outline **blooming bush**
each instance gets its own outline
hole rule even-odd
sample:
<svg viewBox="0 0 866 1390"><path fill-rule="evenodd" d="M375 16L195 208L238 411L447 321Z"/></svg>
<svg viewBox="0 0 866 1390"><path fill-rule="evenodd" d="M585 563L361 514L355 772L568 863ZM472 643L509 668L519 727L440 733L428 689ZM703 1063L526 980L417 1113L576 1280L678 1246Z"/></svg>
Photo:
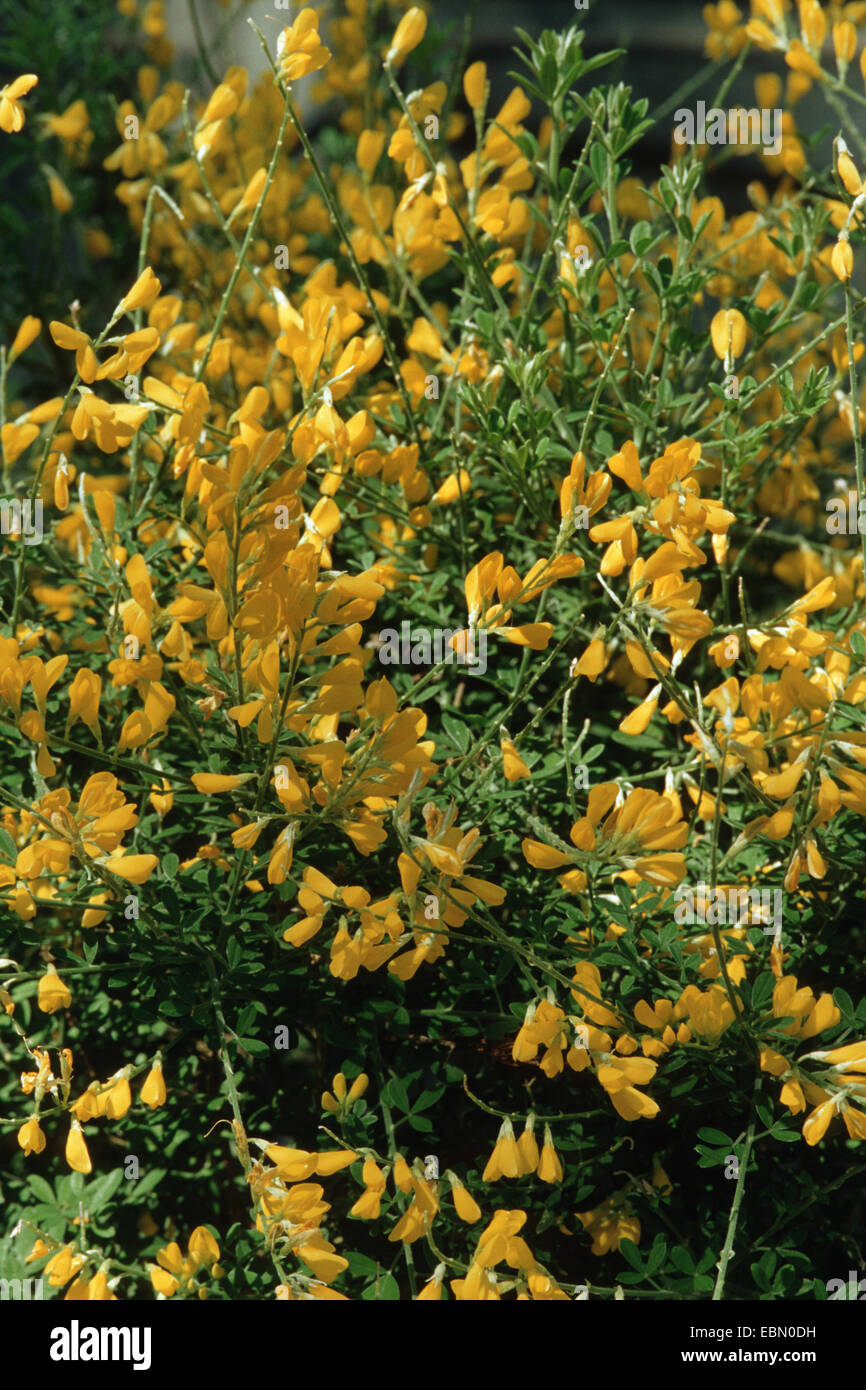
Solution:
<svg viewBox="0 0 866 1390"><path fill-rule="evenodd" d="M3 471L0 669L0 1141L9 1232L0 1245L0 1278L36 1271L65 1299L311 1299L820 1298L857 1251L849 1197L866 1131L866 996L861 997L866 781L861 254L866 150L854 116L865 103L864 6L766 0L706 6L708 54L719 66L703 105L718 111L748 54L767 56L755 83L758 106L781 112L781 134L733 212L712 191L720 163L752 154L743 141L679 141L671 117L604 76L616 53L587 57L579 30L516 36L522 76L499 104L482 61L463 66L456 37L429 32L424 9L349 0L341 13L303 9L286 28L254 15L266 66L259 80L238 66L188 89L176 76L160 3L119 3L141 60L110 140L94 138L85 89L60 113L42 107L38 56L0 92L2 141L32 138L59 225L99 186L120 203L138 254L82 222L75 243L105 261L106 317L86 298L11 325L0 360ZM671 134L671 159L649 180L631 172L640 142L654 123ZM826 98L834 139L828 157L796 117L807 90ZM303 122L296 87L305 80L319 128Z"/></svg>

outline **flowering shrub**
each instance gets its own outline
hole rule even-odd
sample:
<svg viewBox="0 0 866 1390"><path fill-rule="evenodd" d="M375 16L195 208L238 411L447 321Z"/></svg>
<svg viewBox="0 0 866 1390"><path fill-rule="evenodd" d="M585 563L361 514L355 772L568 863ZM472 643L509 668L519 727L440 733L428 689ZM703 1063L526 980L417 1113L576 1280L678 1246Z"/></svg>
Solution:
<svg viewBox="0 0 866 1390"><path fill-rule="evenodd" d="M94 138L84 89L59 113L41 107L38 56L0 92L2 141L35 135L55 217L76 218L76 177L110 185L138 247L137 259L92 226L78 240L120 285L105 319L86 300L12 324L0 361L3 472L0 669L0 1014L2 1190L14 1227L0 1246L0 1278L36 1271L66 1299L311 1299L819 1298L858 1248L844 1214L866 1130L866 997L861 997L866 792L862 293L866 151L853 114L865 104L864 6L766 0L705 6L716 84L692 123L603 80L616 54L586 56L579 30L516 36L524 72L503 103L493 102L484 62L464 65L420 9L350 0L339 14L304 9L285 27L252 14L266 63L259 80L237 66L189 90L176 77L160 3L121 2L142 59L109 141ZM720 162L749 155L750 113L721 106L748 53L767 54L755 99L782 122L736 212L711 191ZM671 158L651 180L631 173L638 145L655 121L670 134ZM807 90L826 98L834 139L827 158L796 117ZM327 118L311 137L295 89Z"/></svg>

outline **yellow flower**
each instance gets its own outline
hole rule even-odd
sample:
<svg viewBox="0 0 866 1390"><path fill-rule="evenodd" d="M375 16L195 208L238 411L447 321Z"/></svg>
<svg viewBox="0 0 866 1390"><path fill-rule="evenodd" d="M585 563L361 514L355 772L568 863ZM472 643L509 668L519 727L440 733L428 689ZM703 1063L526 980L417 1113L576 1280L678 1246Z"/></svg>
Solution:
<svg viewBox="0 0 866 1390"><path fill-rule="evenodd" d="M683 992L677 1005L675 1018L686 1017L691 1032L714 1047L722 1034L734 1021L734 1012L725 990L716 985L703 992L694 985L689 985Z"/></svg>
<svg viewBox="0 0 866 1390"><path fill-rule="evenodd" d="M179 1280L170 1272L150 1263L148 1269L152 1284L156 1292L166 1298L172 1297L179 1287Z"/></svg>
<svg viewBox="0 0 866 1390"><path fill-rule="evenodd" d="M205 1265L217 1263L220 1257L220 1249L216 1240L208 1229L203 1226L199 1226L194 1229L189 1238L188 1245L189 1253L197 1268Z"/></svg>
<svg viewBox="0 0 866 1390"><path fill-rule="evenodd" d="M747 38L763 49L772 49L780 46L779 41L773 31L762 19L752 19L747 25L745 31Z"/></svg>
<svg viewBox="0 0 866 1390"><path fill-rule="evenodd" d="M743 315L736 309L719 310L713 319L710 328L713 350L719 359L724 360L729 356L735 358L741 355L745 345L747 326Z"/></svg>
<svg viewBox="0 0 866 1390"><path fill-rule="evenodd" d="M142 884L148 880L159 862L156 855L134 855L120 855L111 857L105 861L104 867L107 871L126 881L136 884Z"/></svg>
<svg viewBox="0 0 866 1390"><path fill-rule="evenodd" d="M374 1160L369 1159L364 1162L362 1173L362 1178L365 1184L365 1190L351 1208L349 1214L364 1220L377 1219L380 1213L381 1199L385 1190L386 1182L385 1176Z"/></svg>
<svg viewBox="0 0 866 1390"><path fill-rule="evenodd" d="M843 141L838 140L837 172L847 192L855 197L861 192L862 182L860 175Z"/></svg>
<svg viewBox="0 0 866 1390"><path fill-rule="evenodd" d="M85 1256L74 1252L72 1245L66 1245L56 1252L46 1264L44 1272L48 1277L49 1284L53 1287L61 1287L72 1279L85 1263Z"/></svg>
<svg viewBox="0 0 866 1390"><path fill-rule="evenodd" d="M155 783L148 800L162 820L172 808L174 798L170 781L163 777L161 785Z"/></svg>
<svg viewBox="0 0 866 1390"><path fill-rule="evenodd" d="M854 1109L843 1101L841 1107L842 1118L850 1138L858 1140L866 1139L866 1114L859 1110Z"/></svg>
<svg viewBox="0 0 866 1390"><path fill-rule="evenodd" d="M350 1105L364 1096L369 1086L369 1077L363 1072L356 1077L348 1091L347 1101Z"/></svg>
<svg viewBox="0 0 866 1390"><path fill-rule="evenodd" d="M9 364L30 346L38 336L41 330L42 324L40 319L32 315L28 315L22 320L9 351Z"/></svg>
<svg viewBox="0 0 866 1390"><path fill-rule="evenodd" d="M533 1174L538 1169L540 1154L534 1134L534 1116L530 1116L517 1142L522 1174Z"/></svg>
<svg viewBox="0 0 866 1390"><path fill-rule="evenodd" d="M141 307L146 307L154 301L161 292L162 285L150 267L146 267L131 289L120 303L115 313L115 318L124 313L130 313Z"/></svg>
<svg viewBox="0 0 866 1390"><path fill-rule="evenodd" d="M359 1155L352 1150L345 1149L343 1150L321 1152L316 1157L316 1164L315 1171L318 1176L329 1176L343 1169L356 1161Z"/></svg>
<svg viewBox="0 0 866 1390"><path fill-rule="evenodd" d="M160 1059L156 1059L148 1073L140 1093L140 1098L142 1102L151 1108L156 1108L165 1103L167 1093L163 1073L162 1063Z"/></svg>
<svg viewBox="0 0 866 1390"><path fill-rule="evenodd" d="M576 1214L584 1229L593 1236L592 1253L602 1256L614 1248L618 1250L622 1239L629 1238L635 1245L640 1243L641 1229L639 1220L633 1215L622 1197L615 1196L605 1200L600 1206L592 1210Z"/></svg>
<svg viewBox="0 0 866 1390"><path fill-rule="evenodd" d="M779 1096L780 1103L788 1107L792 1114L801 1113L805 1108L806 1102L802 1087L798 1081L791 1079L782 1086Z"/></svg>
<svg viewBox="0 0 866 1390"><path fill-rule="evenodd" d="M471 486L471 477L466 469L460 469L459 472L452 472L441 485L433 496L432 501L440 505L449 505L468 493Z"/></svg>
<svg viewBox="0 0 866 1390"><path fill-rule="evenodd" d="M825 80L825 75L819 64L800 40L793 38L785 54L786 63L793 70L820 81Z"/></svg>
<svg viewBox="0 0 866 1390"><path fill-rule="evenodd" d="M113 1084L98 1099L99 1103L98 1114L103 1115L110 1119L118 1119L123 1117L131 1107L132 1099L128 1078L124 1074L120 1074L113 1080Z"/></svg>
<svg viewBox="0 0 866 1390"><path fill-rule="evenodd" d="M88 129L89 123L88 109L84 100L79 98L72 102L62 114L48 113L43 118L46 127L53 135L62 140L70 153L74 153L77 145L89 143L92 136Z"/></svg>
<svg viewBox="0 0 866 1390"><path fill-rule="evenodd" d="M249 780L255 774L226 775L208 773L204 774L194 774L191 779L197 790L203 794L217 794L234 790Z"/></svg>
<svg viewBox="0 0 866 1390"><path fill-rule="evenodd" d="M75 1171L86 1174L92 1172L92 1164L80 1124L77 1118L73 1117L71 1123L65 1149L65 1155L68 1165Z"/></svg>
<svg viewBox="0 0 866 1390"><path fill-rule="evenodd" d="M808 1145L814 1147L819 1142L826 1132L836 1112L837 1106L835 1100L831 1098L816 1107L809 1115L804 1123L802 1132L804 1138Z"/></svg>
<svg viewBox="0 0 866 1390"><path fill-rule="evenodd" d="M304 8L297 17L293 24L282 31L278 39L276 53L278 66L286 82L292 82L324 67L332 55L330 51L322 45L318 31L318 17L314 9Z"/></svg>
<svg viewBox="0 0 866 1390"><path fill-rule="evenodd" d="M464 1185L456 1179L452 1179L452 1196L456 1212L461 1220L468 1224L472 1224L479 1220L482 1214L480 1208Z"/></svg>
<svg viewBox="0 0 866 1390"><path fill-rule="evenodd" d="M51 201L55 210L62 215L68 212L73 205L72 195L64 182L53 170L48 170L47 176Z"/></svg>
<svg viewBox="0 0 866 1390"><path fill-rule="evenodd" d="M849 1063L866 1063L866 1041L860 1041L827 1051L814 1054L817 1058L835 1067L841 1067Z"/></svg>
<svg viewBox="0 0 866 1390"><path fill-rule="evenodd" d="M359 136L357 146L356 155L357 163L362 172L368 175L372 174L381 156L385 141L385 131L363 130Z"/></svg>
<svg viewBox="0 0 866 1390"><path fill-rule="evenodd" d="M62 1008L68 1008L72 1000L71 992L59 976L54 966L50 965L46 974L39 981L37 998L38 1006L43 1012L51 1014Z"/></svg>
<svg viewBox="0 0 866 1390"><path fill-rule="evenodd" d="M482 1182L493 1182L504 1176L511 1178L518 1177L520 1170L520 1157L511 1122L506 1119L502 1124L496 1144L482 1175Z"/></svg>
<svg viewBox="0 0 866 1390"><path fill-rule="evenodd" d="M66 726L67 734L73 725L80 719L94 733L101 745L101 737L98 714L102 688L102 679L98 674L86 668L82 668L77 673L69 688L68 695L70 708Z"/></svg>
<svg viewBox="0 0 866 1390"><path fill-rule="evenodd" d="M654 697L660 692L661 688L657 683L650 696L626 715L621 721L618 727L621 732L632 737L641 735L646 731L658 706L658 700Z"/></svg>
<svg viewBox="0 0 866 1390"><path fill-rule="evenodd" d="M421 42L426 32L427 22L426 14L416 5L407 11L398 24L385 58L386 65L398 66Z"/></svg>
<svg viewBox="0 0 866 1390"><path fill-rule="evenodd" d="M37 75L31 73L22 75L9 84L0 89L0 129L7 133L19 132L23 127L25 119L24 111L18 99L31 90L39 80Z"/></svg>
<svg viewBox="0 0 866 1390"><path fill-rule="evenodd" d="M464 75L463 84L464 93L468 104L475 111L483 105L487 79L486 64L481 61L471 64Z"/></svg>
<svg viewBox="0 0 866 1390"><path fill-rule="evenodd" d="M575 676L584 676L593 683L604 669L607 662L605 643L599 639L594 639L573 666L571 674Z"/></svg>
<svg viewBox="0 0 866 1390"><path fill-rule="evenodd" d="M327 1284L331 1282L344 1270L348 1267L348 1260L337 1254L332 1244L318 1233L297 1248L297 1253L313 1272L314 1276Z"/></svg>
<svg viewBox="0 0 866 1390"><path fill-rule="evenodd" d="M513 782L520 779L532 777L530 771L526 764L517 752L513 742L505 736L500 739L500 746L503 756L504 773L506 780Z"/></svg>
<svg viewBox="0 0 866 1390"><path fill-rule="evenodd" d="M87 1288L87 1301L117 1301L117 1295L111 1292L108 1283L109 1266L104 1264L89 1281Z"/></svg>
<svg viewBox="0 0 866 1390"><path fill-rule="evenodd" d="M553 1143L551 1132L549 1126L545 1124L544 1141L539 1160L537 1171L539 1178L543 1181L549 1183L560 1183L563 1179L563 1169L561 1161L556 1153Z"/></svg>
<svg viewBox="0 0 866 1390"><path fill-rule="evenodd" d="M831 266L834 273L840 282L844 282L850 279L853 271L853 253L847 237L840 237L835 244L831 256Z"/></svg>
<svg viewBox="0 0 866 1390"><path fill-rule="evenodd" d="M820 50L826 36L827 28L826 17L818 0L801 0L800 8L802 33L810 48L816 51Z"/></svg>
<svg viewBox="0 0 866 1390"><path fill-rule="evenodd" d="M39 1124L38 1118L34 1115L20 1127L17 1137L19 1146L24 1150L26 1156L33 1152L40 1153L44 1150L46 1143L46 1138Z"/></svg>
<svg viewBox="0 0 866 1390"><path fill-rule="evenodd" d="M395 1158L393 1169L393 1174L395 1185L401 1192L408 1193L412 1190L413 1184L413 1178L411 1169L403 1156L398 1154Z"/></svg>
<svg viewBox="0 0 866 1390"><path fill-rule="evenodd" d="M322 1109L329 1113L337 1113L343 1105L347 1110L351 1108L355 1101L361 1098L367 1090L370 1081L366 1074L360 1073L348 1090L344 1073L337 1073L332 1081L333 1093L326 1091L322 1094L321 1101Z"/></svg>

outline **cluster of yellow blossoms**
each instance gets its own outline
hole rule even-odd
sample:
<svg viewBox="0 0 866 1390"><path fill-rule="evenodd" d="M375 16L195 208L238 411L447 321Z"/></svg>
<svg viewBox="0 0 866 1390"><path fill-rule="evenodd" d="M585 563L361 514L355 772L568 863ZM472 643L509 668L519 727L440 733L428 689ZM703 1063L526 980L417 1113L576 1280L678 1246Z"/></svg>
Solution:
<svg viewBox="0 0 866 1390"><path fill-rule="evenodd" d="M119 144L101 157L140 244L138 271L100 331L79 303L46 325L27 314L1 359L2 471L50 514L55 563L33 557L23 510L2 532L12 581L0 644L0 729L26 762L35 792L4 791L0 811L0 903L19 924L60 935L74 913L73 953L92 929L116 944L130 920L162 933L164 881L195 897L205 868L226 919L212 935L219 956L234 913L268 921L268 948L348 985L377 970L394 990L444 977L469 939L515 953L525 1016L510 1046L512 1061L551 1078L589 1072L621 1122L665 1118L665 1068L748 1043L812 1148L838 1115L850 1139L866 1140L866 1042L794 1052L844 1022L834 996L799 985L788 952L745 925L651 937L698 863L712 863L712 892L777 879L792 915L829 898L838 827L866 814L866 695L863 531L809 547L773 520L815 525L829 474L861 485L864 412L851 310L866 183L843 138L834 143L833 182L807 190L821 216L806 235L800 214L807 155L791 111L814 83L835 94L858 55L857 7L775 0L706 5L709 56L736 56L748 41L787 64L782 152L761 154L774 186L749 185L750 210L730 217L718 198L698 195L682 151L651 186L613 165L569 202L557 163L567 132L562 108L532 135L528 91L517 85L494 114L483 62L462 74L463 112L442 79L404 95L396 74L426 36L426 13L411 6L379 52L368 42L377 7L355 0L329 25L310 7L264 44L269 70L255 83L236 65L198 102L168 75L171 50L158 2L140 15L149 61L115 114ZM447 1182L457 1220L474 1228L483 1209L454 1170L431 1176L422 1160L348 1141L369 1081L338 1074L321 1101L344 1146L319 1152L246 1137L236 1106L233 1133L280 1300L344 1298L332 1285L348 1268L319 1181L359 1164L351 1219L389 1222L392 1245L429 1241L438 1263L417 1297L456 1300L569 1297L522 1237L526 1211L496 1209L466 1261L441 1258L432 1236ZM34 1109L16 1133L26 1158L46 1151L45 1116L66 1116L65 1161L77 1175L93 1171L84 1126L130 1112L133 1077L146 1071L137 1099L154 1111L167 1100L160 1052L73 1093L73 1050L34 1042L13 1017L21 989L50 1017L73 1005L46 941L36 970L3 958L0 1002L33 1065L20 1079ZM413 684L380 676L371 624L398 605L443 605L463 593L449 651L464 656L489 637L505 671L458 756L450 756L426 673ZM569 1180L550 1121L523 1104L503 1121L479 1182ZM636 755L634 773L574 786L567 718L582 699ZM157 1297L203 1296L222 1272L216 1236L198 1225L183 1250L170 1239L146 1270ZM30 1255L69 1299L115 1299L110 1260L40 1233ZM315 99L334 99L355 159L326 170L295 108L294 84L316 73ZM562 951L520 937L532 894L586 917L612 907L607 933L569 926ZM598 1257L642 1233L627 1191L576 1214ZM6 374L51 343L67 366L62 393L29 402L12 397ZM86 103L38 116L73 164L87 162L93 142ZM755 571L794 595L779 613L748 601L743 581L760 531L780 552ZM604 982L593 948L617 949L625 937L659 988ZM19 136L37 100L32 72L0 90L0 132ZM565 795L548 799L536 740L556 702ZM672 325L660 285L706 318L699 334ZM486 826L498 795L514 797L514 831ZM764 72L755 84L762 107L782 101L780 76ZM69 188L51 172L51 203L61 218L75 208ZM763 967L772 976L763 1005L739 1003ZM570 991L529 995L538 969ZM659 396L655 418L636 404L630 382ZM698 362L680 398L664 373ZM86 241L94 256L113 250L95 226ZM847 311L827 328L832 295ZM583 1106L593 1085L569 1079ZM829 36L837 76L821 65ZM659 1163L650 1187L671 1188ZM464 283L442 289L455 264Z"/></svg>

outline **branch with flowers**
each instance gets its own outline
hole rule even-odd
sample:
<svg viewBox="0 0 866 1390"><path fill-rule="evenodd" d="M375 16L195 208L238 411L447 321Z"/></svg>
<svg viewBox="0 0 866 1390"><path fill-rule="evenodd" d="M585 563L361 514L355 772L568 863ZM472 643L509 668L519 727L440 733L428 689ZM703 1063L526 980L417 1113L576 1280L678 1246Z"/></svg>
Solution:
<svg viewBox="0 0 866 1390"><path fill-rule="evenodd" d="M826 1296L840 1234L855 1259L857 1234L845 1213L866 1128L863 851L866 846L866 522L862 321L864 33L856 8L771 0L705 6L708 63L659 111L606 72L620 51L590 55L581 29L515 35L522 73L497 105L497 75L418 5L327 5L255 24L265 70L218 69L197 13L198 71L180 82L160 5L118 13L141 62L105 133L86 90L65 108L50 71L16 75L0 93L0 161L32 147L58 225L100 262L100 291L19 318L0 334L0 742L0 1146L13 1234L0 1242L0 1271L44 1273L51 1293L72 1300L482 1301L807 1299ZM759 109L780 115L779 142L679 140L677 101L725 102L751 80ZM127 223L129 254L87 223L93 186ZM804 116L807 91L827 99L832 137L822 147ZM715 194L721 167L744 174L739 211ZM648 170L645 137L655 128L671 151ZM749 111L720 112L748 136Z"/></svg>

